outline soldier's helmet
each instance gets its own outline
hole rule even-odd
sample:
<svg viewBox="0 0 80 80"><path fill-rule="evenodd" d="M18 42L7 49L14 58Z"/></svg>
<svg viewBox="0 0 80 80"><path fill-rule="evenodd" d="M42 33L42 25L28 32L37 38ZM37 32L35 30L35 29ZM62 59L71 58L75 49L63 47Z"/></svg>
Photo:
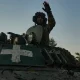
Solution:
<svg viewBox="0 0 80 80"><path fill-rule="evenodd" d="M46 24L47 20L48 19L44 16L46 16L45 13L41 12L36 12L34 16L33 17L33 22L37 24L38 24L37 19L39 16L43 19L43 24Z"/></svg>

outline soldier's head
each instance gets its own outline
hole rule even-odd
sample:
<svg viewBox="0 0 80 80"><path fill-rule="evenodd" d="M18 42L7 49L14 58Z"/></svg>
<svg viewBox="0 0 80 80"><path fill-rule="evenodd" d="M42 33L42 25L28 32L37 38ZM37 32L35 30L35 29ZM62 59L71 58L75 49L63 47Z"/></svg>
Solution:
<svg viewBox="0 0 80 80"><path fill-rule="evenodd" d="M47 20L47 18L46 18L44 13L42 12L36 12L34 16L33 17L33 22L36 24L41 25L46 24Z"/></svg>

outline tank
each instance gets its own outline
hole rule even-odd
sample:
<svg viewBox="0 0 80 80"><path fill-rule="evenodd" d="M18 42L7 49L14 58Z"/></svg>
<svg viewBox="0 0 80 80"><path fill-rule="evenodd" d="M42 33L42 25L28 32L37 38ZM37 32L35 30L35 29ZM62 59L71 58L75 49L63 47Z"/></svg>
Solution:
<svg viewBox="0 0 80 80"><path fill-rule="evenodd" d="M76 67L70 64L69 61L68 57L62 53L65 53L57 47L45 46L41 46L40 43L42 35L42 27L40 26L34 27L34 26L30 28L29 28L26 33L27 35L27 44L23 45L25 44L18 44L20 43L16 44L0 44L0 80L65 80L63 79L72 80L79 80L80 76L79 70L74 69L76 68ZM9 32L9 34L13 34L11 33Z"/></svg>

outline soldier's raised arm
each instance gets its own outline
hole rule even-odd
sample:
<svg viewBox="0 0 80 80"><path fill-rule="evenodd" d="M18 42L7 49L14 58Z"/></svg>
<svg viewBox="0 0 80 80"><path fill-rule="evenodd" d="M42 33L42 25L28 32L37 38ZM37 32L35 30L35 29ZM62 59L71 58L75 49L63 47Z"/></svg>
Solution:
<svg viewBox="0 0 80 80"><path fill-rule="evenodd" d="M48 4L45 0L43 4L44 6L44 8L42 8L47 14L48 18L48 22L49 30L50 32L52 30L56 23L56 22L52 13L49 3Z"/></svg>

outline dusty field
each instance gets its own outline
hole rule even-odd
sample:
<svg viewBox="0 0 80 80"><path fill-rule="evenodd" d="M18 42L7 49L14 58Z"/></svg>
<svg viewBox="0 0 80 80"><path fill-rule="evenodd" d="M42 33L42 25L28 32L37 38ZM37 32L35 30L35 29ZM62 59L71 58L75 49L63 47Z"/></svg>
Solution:
<svg viewBox="0 0 80 80"><path fill-rule="evenodd" d="M0 80L80 80L80 72L74 72L74 75L73 76L66 73L68 72L66 70L56 69L50 70L52 69L48 70L50 69L42 70L38 70L30 69L32 70L24 71L12 71L6 70L2 71L1 69L0 74Z"/></svg>

